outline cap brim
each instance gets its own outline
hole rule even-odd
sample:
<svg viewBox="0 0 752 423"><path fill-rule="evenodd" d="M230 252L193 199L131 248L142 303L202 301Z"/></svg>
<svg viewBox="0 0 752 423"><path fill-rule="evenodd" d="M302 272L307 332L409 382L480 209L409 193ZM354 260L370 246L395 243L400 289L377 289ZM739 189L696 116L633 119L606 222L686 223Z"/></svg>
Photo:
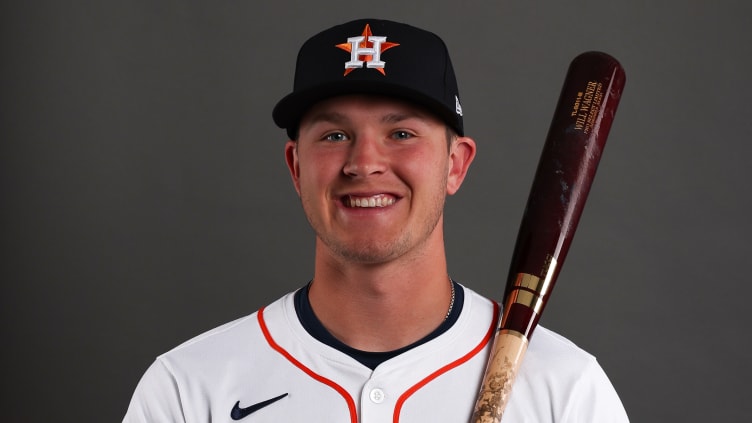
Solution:
<svg viewBox="0 0 752 423"><path fill-rule="evenodd" d="M286 129L290 138L296 137L299 124L305 113L315 104L326 99L338 96L352 94L360 94L381 95L401 99L418 105L425 108L452 127L459 135L463 135L463 130L456 117L448 113L445 105L430 97L409 87L401 85L384 82L377 83L372 80L351 80L325 84L291 93L280 100L272 111L273 121L280 127Z"/></svg>

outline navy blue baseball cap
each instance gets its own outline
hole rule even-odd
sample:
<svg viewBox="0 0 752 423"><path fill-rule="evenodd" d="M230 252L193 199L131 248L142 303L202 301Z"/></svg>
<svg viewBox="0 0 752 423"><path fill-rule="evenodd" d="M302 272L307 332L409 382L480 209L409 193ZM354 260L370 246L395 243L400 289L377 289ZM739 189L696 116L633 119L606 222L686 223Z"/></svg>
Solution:
<svg viewBox="0 0 752 423"><path fill-rule="evenodd" d="M285 128L290 139L296 139L300 119L315 103L331 97L349 94L378 94L410 101L427 109L443 120L460 135L464 135L462 112L457 84L447 47L441 38L431 32L405 24L386 20L372 19L360 19L332 27L313 36L302 45L297 57L293 91L278 102L272 113L274 121L280 128Z"/></svg>

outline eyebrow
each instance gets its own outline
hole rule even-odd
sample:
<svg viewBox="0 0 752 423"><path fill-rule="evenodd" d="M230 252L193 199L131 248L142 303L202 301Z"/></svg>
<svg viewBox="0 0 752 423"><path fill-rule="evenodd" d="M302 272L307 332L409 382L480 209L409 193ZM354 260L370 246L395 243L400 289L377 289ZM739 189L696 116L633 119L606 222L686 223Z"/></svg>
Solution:
<svg viewBox="0 0 752 423"><path fill-rule="evenodd" d="M423 114L416 111L411 111L407 112L390 113L383 116L381 120L384 123L397 123L409 119L414 118L421 119L425 119L425 116Z"/></svg>
<svg viewBox="0 0 752 423"><path fill-rule="evenodd" d="M306 119L304 119L312 124L320 122L339 123L345 122L349 120L345 115L337 112L317 112L313 114Z"/></svg>
<svg viewBox="0 0 752 423"><path fill-rule="evenodd" d="M334 111L321 111L309 116L306 120L312 124L320 122L325 122L339 124L352 120L344 114ZM381 123L397 123L412 118L425 119L425 115L416 111L409 111L407 112L402 112L388 113L381 117Z"/></svg>

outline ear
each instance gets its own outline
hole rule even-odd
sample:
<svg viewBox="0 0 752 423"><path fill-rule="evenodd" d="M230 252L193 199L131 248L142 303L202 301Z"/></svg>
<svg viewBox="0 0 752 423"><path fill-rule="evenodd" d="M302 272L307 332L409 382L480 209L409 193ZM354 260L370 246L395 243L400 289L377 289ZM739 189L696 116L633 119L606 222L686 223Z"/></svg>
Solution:
<svg viewBox="0 0 752 423"><path fill-rule="evenodd" d="M290 140L285 144L285 160L289 170L296 191L300 196L300 191L299 174L300 176L299 163L297 149L297 142Z"/></svg>
<svg viewBox="0 0 752 423"><path fill-rule="evenodd" d="M447 195L453 195L458 191L476 154L476 145L474 140L468 137L457 137L452 143L449 154L449 165L447 183Z"/></svg>

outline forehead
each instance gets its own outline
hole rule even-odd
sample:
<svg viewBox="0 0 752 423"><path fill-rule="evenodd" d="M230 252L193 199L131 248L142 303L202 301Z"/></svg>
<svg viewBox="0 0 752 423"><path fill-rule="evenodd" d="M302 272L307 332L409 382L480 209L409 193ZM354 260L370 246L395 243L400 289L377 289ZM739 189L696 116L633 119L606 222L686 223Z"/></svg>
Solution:
<svg viewBox="0 0 752 423"><path fill-rule="evenodd" d="M431 112L419 105L396 98L376 95L363 95L358 94L332 97L321 101L313 105L303 116L300 123L301 126L322 120L357 120L370 117L385 120L402 120L413 118L429 123L443 126L443 122Z"/></svg>

